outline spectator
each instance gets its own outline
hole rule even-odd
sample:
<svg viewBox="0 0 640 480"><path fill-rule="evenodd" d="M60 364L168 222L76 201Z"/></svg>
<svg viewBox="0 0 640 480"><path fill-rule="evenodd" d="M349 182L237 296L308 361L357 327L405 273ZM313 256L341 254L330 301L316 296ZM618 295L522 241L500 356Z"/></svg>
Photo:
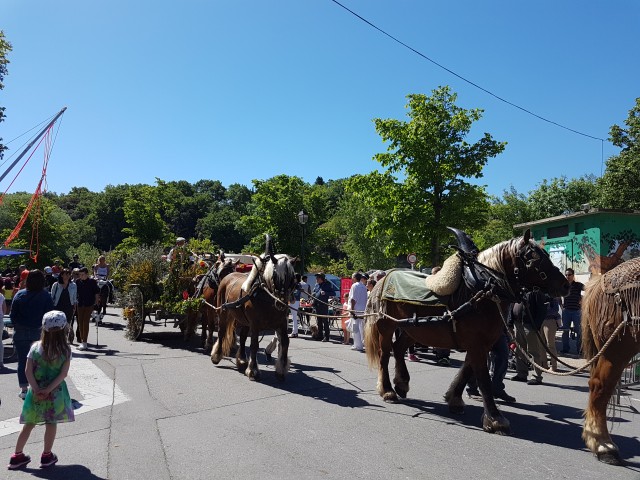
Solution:
<svg viewBox="0 0 640 480"><path fill-rule="evenodd" d="M56 280L53 275L53 270L50 266L46 266L44 269L45 279L45 288L50 289L52 285L56 282Z"/></svg>
<svg viewBox="0 0 640 480"><path fill-rule="evenodd" d="M562 299L562 348L561 353L565 354L570 353L570 349L569 332L572 325L576 336L576 351L581 355L581 306L582 292L585 286L580 282L575 281L575 273L573 269L567 267L565 275L570 285L569 294Z"/></svg>
<svg viewBox="0 0 640 480"><path fill-rule="evenodd" d="M347 327L347 323L350 318L348 297L349 299L349 292L345 292L343 296L343 305L342 303L343 312L341 318L341 324L343 332L343 344L348 345L350 344L350 340L351 332Z"/></svg>
<svg viewBox="0 0 640 480"><path fill-rule="evenodd" d="M536 291L525 294L523 303L514 303L511 309L511 319L514 323L516 334L516 341L527 353L533 357L534 362L546 369L547 365L546 353L539 337L539 332L547 311L546 300L546 295L539 291ZM534 366L535 373L533 378L527 381L529 366L529 360L518 351L516 353L516 375L510 378L511 380L525 382L530 385L538 385L542 384L542 372L539 368Z"/></svg>
<svg viewBox="0 0 640 480"><path fill-rule="evenodd" d="M53 309L53 303L49 292L45 290L45 277L42 271L36 269L28 272L25 282L25 288L18 291L13 300L10 317L14 327L14 334L13 338L18 358L17 372L19 385L21 390L19 396L24 400L29 383L25 371L29 351L33 342L37 341L41 335L42 320L45 313Z"/></svg>
<svg viewBox="0 0 640 480"><path fill-rule="evenodd" d="M4 356L4 344L1 340L4 332L4 320L0 328L0 371L4 368L3 360ZM4 286L3 283L0 287L0 301L2 304L0 310L3 316L7 314L7 307L6 302L4 296Z"/></svg>
<svg viewBox="0 0 640 480"><path fill-rule="evenodd" d="M328 312L328 304L329 298L335 295L335 291L333 285L327 281L324 272L315 273L316 282L312 294L313 302L313 306L315 310L317 326L318 330L315 339L324 342L330 342L330 336Z"/></svg>
<svg viewBox="0 0 640 480"><path fill-rule="evenodd" d="M298 338L298 311L300 307L300 303L302 291L301 282L301 275L296 273L296 284L295 288L293 292L293 297L294 301L290 305L290 310L292 318L292 332L289 336L289 338Z"/></svg>
<svg viewBox="0 0 640 480"><path fill-rule="evenodd" d="M552 372L558 372L556 341L556 334L559 322L561 325L561 317L559 311L559 299L555 298L550 298L548 303L547 310L542 326L544 337L551 355L550 362Z"/></svg>
<svg viewBox="0 0 640 480"><path fill-rule="evenodd" d="M68 264L68 268L72 271L77 268L81 268L83 265L79 262L79 258L78 254L74 254L73 257L73 261Z"/></svg>
<svg viewBox="0 0 640 480"><path fill-rule="evenodd" d="M41 468L51 467L59 460L52 450L57 428L57 423L74 421L74 413L69 392L64 380L68 373L71 357L71 352L66 339L66 317L61 311L51 311L44 315L43 331L39 342L35 343L30 349L26 366L30 388L23 405L20 421L24 426L18 437L14 453L11 457L8 468L13 471L30 463L30 457L24 454L23 450L33 429L36 424L45 424L44 445L40 463Z"/></svg>
<svg viewBox="0 0 640 480"><path fill-rule="evenodd" d="M99 305L100 301L100 292L96 280L88 276L88 267L81 267L79 270L79 279L76 283L77 287L77 307L78 325L80 337L80 344L77 350L86 350L89 330L89 322L94 306Z"/></svg>
<svg viewBox="0 0 640 480"><path fill-rule="evenodd" d="M368 290L364 282L364 278L361 273L355 272L352 276L353 283L350 289L348 300L352 325L353 341L355 342L351 349L364 352L364 333L363 329L364 311L366 306ZM367 281L373 281L373 278Z"/></svg>
<svg viewBox="0 0 640 480"><path fill-rule="evenodd" d="M504 330L502 335L492 347L490 351L490 361L493 367L490 371L491 377L491 387L494 398L503 400L507 403L515 403L517 399L507 393L505 387L504 380L508 367L509 347L507 334ZM479 397L480 393L477 386L477 382L473 374L468 382L467 391L469 397Z"/></svg>
<svg viewBox="0 0 640 480"><path fill-rule="evenodd" d="M57 282L55 282L51 288L51 295L55 309L64 313L67 319L69 336L69 343L72 343L73 339L73 319L77 303L77 287L75 283L71 281L71 272L68 268L64 268L60 274Z"/></svg>

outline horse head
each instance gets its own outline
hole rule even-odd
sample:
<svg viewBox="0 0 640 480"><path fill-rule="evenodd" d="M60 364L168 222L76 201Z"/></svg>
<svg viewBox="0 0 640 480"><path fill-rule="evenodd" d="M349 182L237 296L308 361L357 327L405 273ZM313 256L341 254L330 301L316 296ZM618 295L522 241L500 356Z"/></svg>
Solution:
<svg viewBox="0 0 640 480"><path fill-rule="evenodd" d="M285 254L271 255L269 260L266 264L263 276L266 286L271 293L283 303L282 307L286 309L290 302L296 285L295 278L295 274L294 265L297 258L292 258Z"/></svg>
<svg viewBox="0 0 640 480"><path fill-rule="evenodd" d="M228 259L224 259L224 254L222 254L222 259L218 266L216 273L219 280L220 280L229 274L235 271L237 266L240 261L239 258L234 261L234 260L230 258Z"/></svg>
<svg viewBox="0 0 640 480"><path fill-rule="evenodd" d="M552 262L549 255L544 248L540 247L531 237L530 228L524 234L516 243L515 262L514 274L519 284L526 288L531 289L538 288L543 291L554 297L558 297L567 295L569 291L569 284L566 278L563 274Z"/></svg>

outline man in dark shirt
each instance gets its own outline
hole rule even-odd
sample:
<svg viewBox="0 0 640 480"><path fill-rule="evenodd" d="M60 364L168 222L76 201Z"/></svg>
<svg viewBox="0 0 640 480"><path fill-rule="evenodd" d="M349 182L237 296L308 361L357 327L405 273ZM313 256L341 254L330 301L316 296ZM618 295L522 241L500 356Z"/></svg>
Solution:
<svg viewBox="0 0 640 480"><path fill-rule="evenodd" d="M567 267L565 275L570 285L569 294L562 299L562 348L561 353L566 354L570 352L569 332L572 322L576 338L576 350L580 355L581 351L581 306L582 292L585 286L580 282L575 281L575 274L573 269Z"/></svg>
<svg viewBox="0 0 640 480"><path fill-rule="evenodd" d="M76 281L78 305L77 310L78 324L80 336L80 345L77 350L86 350L89 330L89 323L91 314L94 309L94 305L100 305L100 290L95 279L88 276L88 270L86 266L79 269L79 279Z"/></svg>
<svg viewBox="0 0 640 480"><path fill-rule="evenodd" d="M68 264L68 266L69 270L73 271L74 268L78 268L82 267L82 265L79 261L79 256L76 254L74 254L73 257L73 261Z"/></svg>
<svg viewBox="0 0 640 480"><path fill-rule="evenodd" d="M314 310L317 315L316 319L318 330L316 340L320 340L323 342L329 342L330 338L328 311L329 305L328 307L329 298L335 295L335 290L331 282L326 281L324 273L320 272L315 275L317 281L312 293Z"/></svg>

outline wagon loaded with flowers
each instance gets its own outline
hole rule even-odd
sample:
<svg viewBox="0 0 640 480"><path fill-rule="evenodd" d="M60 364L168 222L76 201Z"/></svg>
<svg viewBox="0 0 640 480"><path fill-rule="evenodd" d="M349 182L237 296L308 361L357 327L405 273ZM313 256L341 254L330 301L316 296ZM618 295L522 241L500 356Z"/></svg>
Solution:
<svg viewBox="0 0 640 480"><path fill-rule="evenodd" d="M120 269L120 282L124 293L121 298L122 313L126 323L126 336L132 340L137 340L143 332L146 319L153 315L156 321L164 320L166 325L167 320L173 320L174 326L181 329L187 339L195 332L196 321L190 321L200 309L202 302L201 298L193 296L195 289L195 277L206 272L214 261L213 255L207 254L194 259L189 252L176 252L171 261L167 261L159 247L145 247L131 254L124 261Z"/></svg>

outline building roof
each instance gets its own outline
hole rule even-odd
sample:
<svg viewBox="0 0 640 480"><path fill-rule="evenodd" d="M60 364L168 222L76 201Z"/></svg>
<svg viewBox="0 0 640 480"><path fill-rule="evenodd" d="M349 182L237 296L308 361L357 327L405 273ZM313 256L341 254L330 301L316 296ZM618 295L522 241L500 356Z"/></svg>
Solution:
<svg viewBox="0 0 640 480"><path fill-rule="evenodd" d="M581 211L568 213L563 215L541 219L529 222L514 225L513 228L517 230L564 220L582 217L587 217L600 214L609 214L613 213L623 215L636 216L640 217L640 211L634 210L607 209L599 208L587 208L585 205L585 210Z"/></svg>

